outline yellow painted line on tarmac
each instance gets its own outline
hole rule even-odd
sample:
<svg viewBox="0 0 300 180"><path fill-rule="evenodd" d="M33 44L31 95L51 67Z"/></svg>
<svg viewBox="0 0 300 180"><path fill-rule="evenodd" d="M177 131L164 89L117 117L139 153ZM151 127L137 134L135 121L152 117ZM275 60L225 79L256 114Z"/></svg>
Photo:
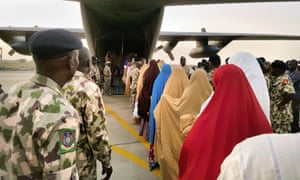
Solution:
<svg viewBox="0 0 300 180"><path fill-rule="evenodd" d="M131 153L117 146L113 145L112 148L113 151L119 153L121 155L126 157L138 165L149 171L149 169L148 162L145 161ZM154 169L152 172L151 170L152 174L153 174L159 177L160 177L160 173L159 169Z"/></svg>
<svg viewBox="0 0 300 180"><path fill-rule="evenodd" d="M149 145L149 143L141 136L137 133L135 129L134 129L123 119L116 113L107 105L105 105L105 110L112 116L124 127L142 144L144 145L144 146L148 151ZM117 146L113 145L112 148L113 151L127 158L135 163L140 166L149 171L149 169L148 162L147 162L135 155ZM160 177L160 170L158 169L153 169L155 170L151 171L153 174L159 177Z"/></svg>
<svg viewBox="0 0 300 180"><path fill-rule="evenodd" d="M107 105L105 105L105 110L109 113L123 126L144 146L148 151L150 146L149 144L142 136L138 136L140 135L136 132L136 130L132 128L129 124L116 113Z"/></svg>

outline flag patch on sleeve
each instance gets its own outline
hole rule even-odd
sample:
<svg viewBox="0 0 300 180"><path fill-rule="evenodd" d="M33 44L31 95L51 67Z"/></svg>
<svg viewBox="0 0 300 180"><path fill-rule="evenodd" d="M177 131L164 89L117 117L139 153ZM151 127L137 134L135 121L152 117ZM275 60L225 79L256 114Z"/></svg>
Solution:
<svg viewBox="0 0 300 180"><path fill-rule="evenodd" d="M60 143L59 148L59 153L61 154L74 151L76 150L76 130L72 129L62 129L58 131L59 135L59 139Z"/></svg>
<svg viewBox="0 0 300 180"><path fill-rule="evenodd" d="M283 84L288 84L289 80L288 79L284 79L283 82Z"/></svg>

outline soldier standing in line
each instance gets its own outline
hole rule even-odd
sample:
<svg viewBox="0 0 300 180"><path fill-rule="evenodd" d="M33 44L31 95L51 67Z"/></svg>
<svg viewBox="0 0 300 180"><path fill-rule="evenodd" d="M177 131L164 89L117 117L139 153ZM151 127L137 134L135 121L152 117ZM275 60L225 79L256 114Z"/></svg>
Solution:
<svg viewBox="0 0 300 180"><path fill-rule="evenodd" d="M141 64L140 59L136 59L138 60L133 64L135 65L132 65L133 69L131 70L129 78L130 84L130 106L132 109L133 112L135 104L137 92L137 83L139 75L140 67L141 69L142 63Z"/></svg>
<svg viewBox="0 0 300 180"><path fill-rule="evenodd" d="M104 79L104 94L107 95L111 95L111 80L112 76L111 67L111 61L106 61L105 64L104 71L103 69Z"/></svg>
<svg viewBox="0 0 300 180"><path fill-rule="evenodd" d="M78 179L78 174L76 166L76 152L80 120L78 113L64 97L61 87L73 77L78 65L78 51L82 46L81 41L74 35L70 32L62 29L51 29L53 30L40 31L33 34L29 41L29 45L36 67L36 74L30 79L24 82L14 85L5 96L1 96L0 105L0 165L0 179Z"/></svg>
<svg viewBox="0 0 300 180"><path fill-rule="evenodd" d="M89 179L97 179L97 167L96 160L99 160L102 164L102 174L106 174L105 179L109 179L112 173L112 168L110 163L111 157L111 147L109 144L109 140L106 126L106 122L104 104L100 89L93 81L89 80L84 76L90 72L90 55L88 49L82 48L79 52L79 64L78 69L70 82L66 83L63 88L65 96L78 111L82 121L80 128L80 135L77 144L77 156L78 158L76 163L78 170L80 179L84 180Z"/></svg>
<svg viewBox="0 0 300 180"><path fill-rule="evenodd" d="M180 62L181 66L185 71L186 75L189 76L189 69L186 64L186 58L183 56L180 57Z"/></svg>
<svg viewBox="0 0 300 180"><path fill-rule="evenodd" d="M292 110L291 105L291 101L293 96L295 92L292 82L288 75L284 72L287 70L287 65L283 61L279 60L272 61L269 81L270 79L269 87L270 103L270 107L271 113L270 111L271 122L274 133L291 133L291 124L293 120Z"/></svg>
<svg viewBox="0 0 300 180"><path fill-rule="evenodd" d="M95 55L94 57L93 55L92 60L91 66L90 70L91 68L89 75L91 80L92 79L99 87L100 85L100 80L101 80L99 67L98 64L98 59Z"/></svg>
<svg viewBox="0 0 300 180"><path fill-rule="evenodd" d="M213 87L214 87L212 79L214 71L221 65L221 59L219 55L215 54L215 55L210 56L208 61L209 63L209 69L210 69L207 75L208 75L208 77L209 81L212 86Z"/></svg>

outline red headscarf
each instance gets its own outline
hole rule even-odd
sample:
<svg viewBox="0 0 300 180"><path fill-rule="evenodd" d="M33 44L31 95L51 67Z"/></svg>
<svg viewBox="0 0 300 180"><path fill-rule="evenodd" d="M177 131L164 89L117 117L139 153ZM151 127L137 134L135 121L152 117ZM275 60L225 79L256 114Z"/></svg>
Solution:
<svg viewBox="0 0 300 180"><path fill-rule="evenodd" d="M231 151L236 144L249 137L265 133L272 133L272 129L269 124L267 119L258 102L250 85L243 72L239 67L230 64L219 67L214 73L213 80L215 87L215 92L210 102L198 118L184 141L181 152L179 163L179 180L215 180L220 172L220 165L225 158Z"/></svg>

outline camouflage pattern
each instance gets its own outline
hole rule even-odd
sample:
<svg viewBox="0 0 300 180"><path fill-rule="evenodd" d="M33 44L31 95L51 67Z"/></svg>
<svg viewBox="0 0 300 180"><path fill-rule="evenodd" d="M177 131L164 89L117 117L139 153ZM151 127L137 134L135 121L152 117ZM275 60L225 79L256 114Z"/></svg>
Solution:
<svg viewBox="0 0 300 180"><path fill-rule="evenodd" d="M11 88L8 92L1 95L0 104L0 179L78 179L78 175L76 167L76 143L78 139L80 119L77 112L70 103L66 101L58 84L52 80L42 75L37 74L25 82L17 84Z"/></svg>
<svg viewBox="0 0 300 180"><path fill-rule="evenodd" d="M104 77L104 93L106 94L110 94L111 80L112 76L111 67L107 64L106 64L103 71Z"/></svg>
<svg viewBox="0 0 300 180"><path fill-rule="evenodd" d="M95 65L91 63L90 65L91 71L90 69L89 77L88 79L92 80L98 85L100 85L100 71L98 66L96 63Z"/></svg>
<svg viewBox="0 0 300 180"><path fill-rule="evenodd" d="M211 71L207 73L207 76L210 83L212 87L214 87L212 77L213 79L213 74L215 69L212 69Z"/></svg>
<svg viewBox="0 0 300 180"><path fill-rule="evenodd" d="M81 117L83 122L80 128L80 135L77 146L77 166L79 173L80 179L96 179L96 159L100 160L103 167L110 167L111 153L106 125L105 112L103 100L101 94L100 89L94 82L89 80L84 77L83 73L77 71L73 77L72 81L64 85L63 89L65 93L65 96L78 111Z"/></svg>
<svg viewBox="0 0 300 180"><path fill-rule="evenodd" d="M271 122L273 130L276 133L287 133L291 132L291 123L293 120L293 118L291 106L291 102L285 104L283 111L278 109L278 105L282 100L284 92L289 93L295 93L295 91L292 82L286 73L284 75L276 77L274 76L269 76L269 83L268 81L269 87L271 113L270 111L271 118Z"/></svg>
<svg viewBox="0 0 300 180"><path fill-rule="evenodd" d="M137 92L137 85L139 74L139 70L136 66L132 71L131 69L130 76L131 80L130 89L130 107L132 108L132 112L133 110L136 98Z"/></svg>

